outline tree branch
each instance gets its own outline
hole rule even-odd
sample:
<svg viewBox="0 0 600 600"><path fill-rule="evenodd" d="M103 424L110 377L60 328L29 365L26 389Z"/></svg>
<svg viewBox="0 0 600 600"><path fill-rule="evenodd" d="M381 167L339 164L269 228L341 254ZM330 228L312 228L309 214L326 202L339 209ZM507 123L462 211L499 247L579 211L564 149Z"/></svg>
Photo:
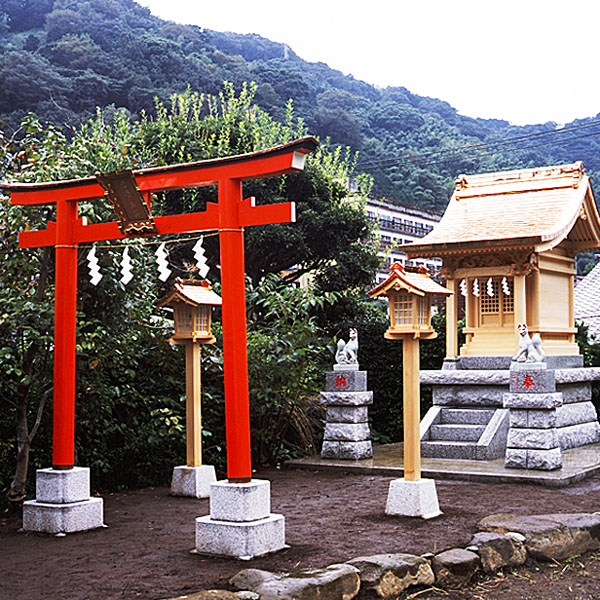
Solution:
<svg viewBox="0 0 600 600"><path fill-rule="evenodd" d="M42 418L45 405L48 398L52 392L54 388L50 388L45 391L39 403L35 422L28 437L28 442L30 445L37 432L41 423Z"/></svg>

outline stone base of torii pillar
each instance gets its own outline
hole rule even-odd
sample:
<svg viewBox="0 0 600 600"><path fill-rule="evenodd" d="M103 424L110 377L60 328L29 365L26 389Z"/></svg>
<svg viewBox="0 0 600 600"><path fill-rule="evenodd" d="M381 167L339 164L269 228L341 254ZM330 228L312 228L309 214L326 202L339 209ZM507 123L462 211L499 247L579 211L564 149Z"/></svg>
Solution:
<svg viewBox="0 0 600 600"><path fill-rule="evenodd" d="M196 541L194 553L226 556L247 560L286 548L284 519L283 515L270 513L270 484L269 480L252 479L247 482L237 483L224 480L210 484L210 515L196 518Z"/></svg>
<svg viewBox="0 0 600 600"><path fill-rule="evenodd" d="M36 499L24 502L23 507L23 530L61 535L103 527L103 498L90 498L90 470L86 467L74 467L67 470L59 470L50 468L37 470L36 475Z"/></svg>

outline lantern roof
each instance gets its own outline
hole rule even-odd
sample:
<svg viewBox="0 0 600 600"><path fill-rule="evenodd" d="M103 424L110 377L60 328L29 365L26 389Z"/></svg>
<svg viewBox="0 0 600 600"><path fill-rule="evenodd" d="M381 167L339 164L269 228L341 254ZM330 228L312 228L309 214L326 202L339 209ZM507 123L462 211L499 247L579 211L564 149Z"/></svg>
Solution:
<svg viewBox="0 0 600 600"><path fill-rule="evenodd" d="M222 298L213 291L207 280L185 280L177 278L169 292L158 301L158 306L172 306L176 303L181 302L192 306L209 305L213 305L217 306L222 304Z"/></svg>
<svg viewBox="0 0 600 600"><path fill-rule="evenodd" d="M414 270L407 270L401 263L394 263L391 268L390 273L387 279L368 292L371 297L378 297L384 295L388 295L388 291L400 291L402 288L409 292L420 296L433 295L451 295L453 292L435 282L430 276L428 271L425 267L421 266Z"/></svg>
<svg viewBox="0 0 600 600"><path fill-rule="evenodd" d="M600 243L600 221L589 178L581 161L574 164L458 177L455 190L441 221L430 233L417 243L402 247L408 258L433 256L440 257L461 252L495 251L517 247L529 248L537 252L548 250L563 242L575 252L598 247Z"/></svg>

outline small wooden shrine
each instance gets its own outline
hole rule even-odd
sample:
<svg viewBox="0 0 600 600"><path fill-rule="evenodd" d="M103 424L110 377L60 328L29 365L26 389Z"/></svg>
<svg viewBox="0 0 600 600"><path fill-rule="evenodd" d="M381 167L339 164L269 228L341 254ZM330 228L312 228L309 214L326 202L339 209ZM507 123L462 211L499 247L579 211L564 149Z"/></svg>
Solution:
<svg viewBox="0 0 600 600"><path fill-rule="evenodd" d="M469 176L461 175L456 181L456 188L442 220L421 242L403 247L408 259L419 257L442 257L444 264L442 273L448 289L456 293L447 297L447 357L459 356L457 332L458 308L457 295L465 296L466 342L460 349L460 356L511 356L518 347L517 323L527 323L530 333L541 334L546 355L571 355L580 353L575 338L573 295L575 269L574 260L578 252L600 247L600 220L589 179L581 162L568 165Z"/></svg>

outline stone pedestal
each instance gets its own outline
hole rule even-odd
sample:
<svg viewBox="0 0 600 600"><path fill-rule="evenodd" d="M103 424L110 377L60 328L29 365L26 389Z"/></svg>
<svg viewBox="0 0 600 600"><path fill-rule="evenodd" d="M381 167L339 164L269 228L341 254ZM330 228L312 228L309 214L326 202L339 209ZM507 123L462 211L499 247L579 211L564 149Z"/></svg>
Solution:
<svg viewBox="0 0 600 600"><path fill-rule="evenodd" d="M373 398L373 393L367 390L367 372L358 370L358 365L334 365L334 371L326 373L326 391L321 393L320 399L321 403L326 406L326 422L321 457L328 458L358 460L372 457L372 447L368 422L368 405L372 404Z"/></svg>
<svg viewBox="0 0 600 600"><path fill-rule="evenodd" d="M442 514L440 510L434 480L428 479L421 479L413 481L400 478L391 480L388 494L385 513L394 516L401 516L420 517L424 519L428 519L436 517Z"/></svg>
<svg viewBox="0 0 600 600"><path fill-rule="evenodd" d="M184 466L176 466L173 471L171 487L171 495L178 496L201 498L208 498L210 495L210 484L217 481L214 466L208 465L203 465L195 467Z"/></svg>
<svg viewBox="0 0 600 600"><path fill-rule="evenodd" d="M89 468L81 467L74 467L68 470L56 470L51 468L36 470L36 499L23 503L23 530L57 534L62 534L88 530L103 527L103 498L90 498L90 479Z"/></svg>
<svg viewBox="0 0 600 600"><path fill-rule="evenodd" d="M285 548L285 535L284 516L270 513L270 481L253 479L246 483L233 483L226 481L220 481L210 484L210 515L196 518L196 536L195 551L202 554L221 555L247 560Z"/></svg>
<svg viewBox="0 0 600 600"><path fill-rule="evenodd" d="M508 433L505 460L505 468L514 468L544 470L552 470L562 467L562 456L560 440L556 430L557 416L557 409L563 405L563 394L556 391L555 374L553 370L548 370L545 363L524 363L512 362L510 370L509 393L504 395L504 407L510 409L510 427Z"/></svg>

